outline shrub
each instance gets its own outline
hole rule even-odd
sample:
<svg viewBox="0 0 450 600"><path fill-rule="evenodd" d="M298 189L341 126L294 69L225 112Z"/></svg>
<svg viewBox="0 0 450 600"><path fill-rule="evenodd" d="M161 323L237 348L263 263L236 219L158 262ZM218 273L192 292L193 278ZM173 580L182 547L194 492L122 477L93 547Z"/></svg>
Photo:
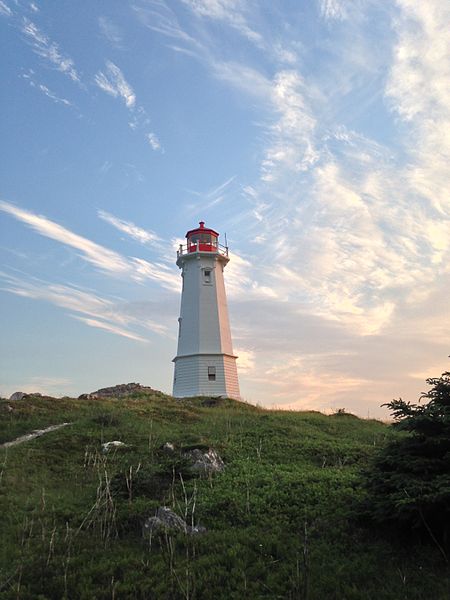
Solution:
<svg viewBox="0 0 450 600"><path fill-rule="evenodd" d="M367 476L366 486L368 493L367 510L374 521L388 526L392 529L406 531L411 530L432 538L445 556L444 547L449 547L450 520L450 372L444 372L441 377L426 380L432 389L421 396L420 400L427 399L425 404L411 404L400 399L394 400L386 405L391 411L395 420L394 427L407 433L407 435L390 443L377 455Z"/></svg>

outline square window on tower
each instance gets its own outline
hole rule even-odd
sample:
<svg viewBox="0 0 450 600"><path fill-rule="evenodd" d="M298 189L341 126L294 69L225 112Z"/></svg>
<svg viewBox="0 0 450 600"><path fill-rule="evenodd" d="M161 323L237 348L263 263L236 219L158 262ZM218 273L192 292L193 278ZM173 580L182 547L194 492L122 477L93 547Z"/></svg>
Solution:
<svg viewBox="0 0 450 600"><path fill-rule="evenodd" d="M209 269L204 269L203 271L203 275L204 283L210 284L211 282L211 270Z"/></svg>
<svg viewBox="0 0 450 600"><path fill-rule="evenodd" d="M209 366L208 369L208 380L211 381L215 381L216 379L216 367L214 366Z"/></svg>

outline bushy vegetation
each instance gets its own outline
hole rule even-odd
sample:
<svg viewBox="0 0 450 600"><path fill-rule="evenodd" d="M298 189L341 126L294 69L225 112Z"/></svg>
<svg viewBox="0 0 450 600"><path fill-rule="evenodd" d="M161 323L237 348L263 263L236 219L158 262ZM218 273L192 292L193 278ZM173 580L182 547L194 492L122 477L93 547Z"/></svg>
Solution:
<svg viewBox="0 0 450 600"><path fill-rule="evenodd" d="M367 490L367 512L375 522L399 533L405 536L431 538L446 560L446 551L450 546L450 373L446 372L439 378L427 379L431 389L420 398L426 402L419 404L411 404L399 399L387 404L395 420L394 427L409 434L392 441L375 457L372 468L368 473Z"/></svg>
<svg viewBox="0 0 450 600"><path fill-rule="evenodd" d="M361 474L377 451L403 436L378 421L361 420L346 414L327 416L318 413L268 411L230 400L196 399L181 401L159 394L137 394L126 399L88 400L30 398L14 403L10 412L6 401L0 402L2 442L33 430L66 421L73 424L18 446L0 450L0 512L1 516L0 599L172 599L222 600L260 599L423 600L448 598L450 577L443 557L436 546L420 540L414 546L382 537L353 518L365 497ZM169 506L189 523L202 524L208 531L198 536L167 532L144 539L141 525L161 505ZM192 473L180 452L166 453L161 446L168 441L177 448L214 447L225 461L226 469L215 476L199 478ZM113 440L122 440L129 446L103 454L101 444Z"/></svg>

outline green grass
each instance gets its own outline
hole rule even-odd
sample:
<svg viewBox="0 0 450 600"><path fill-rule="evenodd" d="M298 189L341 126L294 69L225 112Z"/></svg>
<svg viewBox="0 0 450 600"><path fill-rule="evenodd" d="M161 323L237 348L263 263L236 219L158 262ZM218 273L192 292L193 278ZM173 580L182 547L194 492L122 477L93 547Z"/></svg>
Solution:
<svg viewBox="0 0 450 600"><path fill-rule="evenodd" d="M361 473L375 451L396 434L385 424L344 415L326 416L318 413L269 411L229 400L192 399L180 401L156 392L150 395L140 394L124 399L88 400L29 398L14 403L10 413L6 401L0 401L0 441L4 443L28 432L66 421L70 426L0 452L0 508L1 514L0 599L109 599L114 598L228 600L268 598L316 600L333 599L413 600L449 598L450 582L448 567L432 545L406 544L366 528L354 515L362 496ZM143 521L164 504L207 528L204 535L169 534L144 541L141 532ZM193 476L179 452L168 456L160 448L167 441L180 447L213 446L226 462L225 472L204 480ZM101 451L101 443L117 439L129 444L128 448L105 455Z"/></svg>

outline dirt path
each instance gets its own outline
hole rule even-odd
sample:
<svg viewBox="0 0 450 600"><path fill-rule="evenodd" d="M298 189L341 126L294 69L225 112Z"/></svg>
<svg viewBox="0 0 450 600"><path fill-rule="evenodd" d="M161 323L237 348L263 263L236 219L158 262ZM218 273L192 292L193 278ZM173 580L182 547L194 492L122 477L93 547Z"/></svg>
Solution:
<svg viewBox="0 0 450 600"><path fill-rule="evenodd" d="M36 438L41 436L47 433L57 430L61 428L73 424L71 423L61 423L63 424L53 425L48 427L44 429L39 430L35 430L28 434L19 437L14 440L1 444L0 448L6 448L17 445Z"/></svg>

